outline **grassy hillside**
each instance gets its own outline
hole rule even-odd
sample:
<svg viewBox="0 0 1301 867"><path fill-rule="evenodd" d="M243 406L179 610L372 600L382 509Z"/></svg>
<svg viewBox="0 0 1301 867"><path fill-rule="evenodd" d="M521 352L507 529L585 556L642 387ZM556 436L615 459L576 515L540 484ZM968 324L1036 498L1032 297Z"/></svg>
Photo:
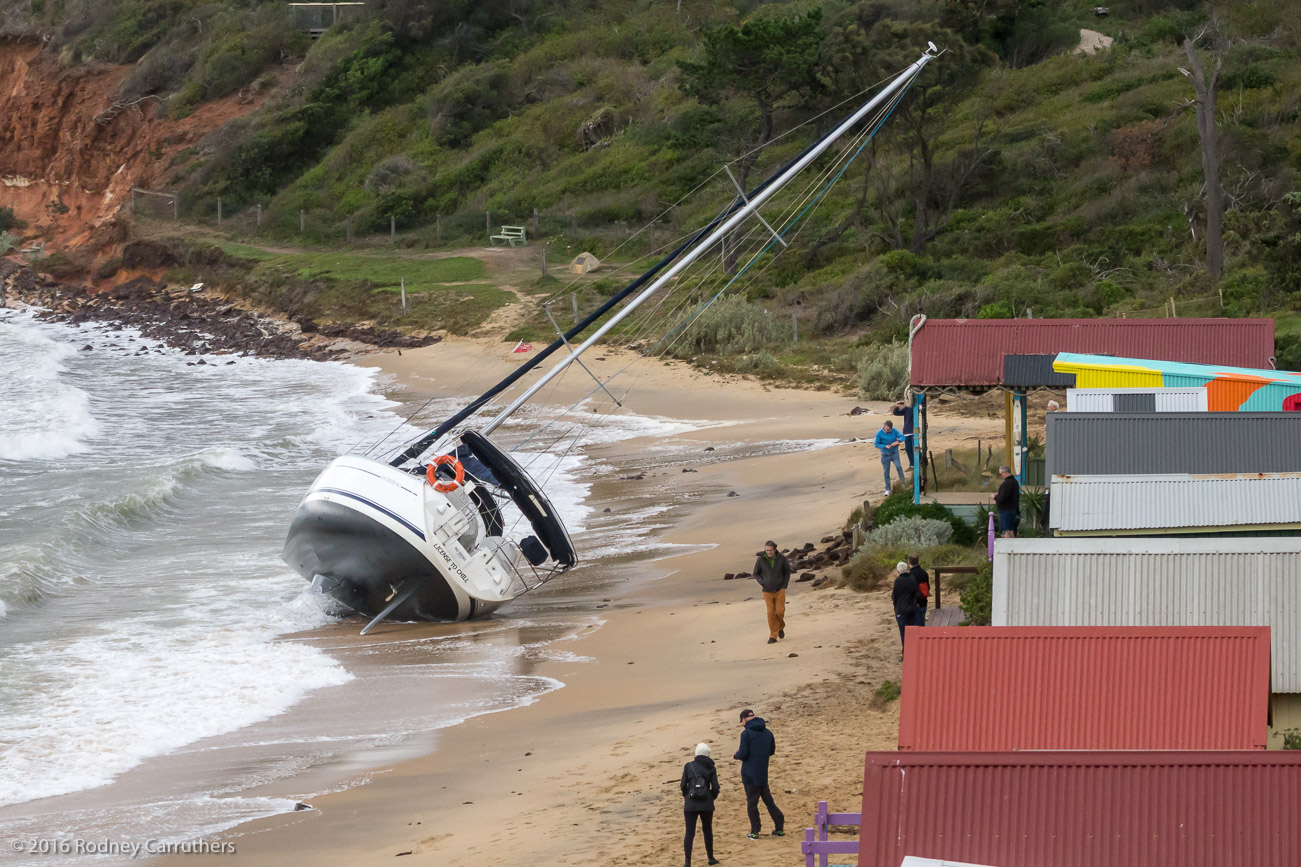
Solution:
<svg viewBox="0 0 1301 867"><path fill-rule="evenodd" d="M544 236L580 229L581 245L601 257L729 162L752 183L820 133L839 105L908 63L931 38L949 52L928 68L888 125L833 190L785 257L745 287L750 303L729 313L747 339L709 338L683 351L743 355L756 372L793 362L849 372L877 345L903 336L909 316L1163 316L1172 300L1178 315L1280 315L1280 358L1301 367L1301 339L1292 313L1301 301L1301 17L1294 4L1259 2L1198 3L1137 0L1095 17L1092 3L1045 0L706 2L699 0L484 0L472 3L388 0L312 43L294 30L283 5L186 0L23 0L6 17L8 29L44 30L70 61L137 61L123 89L162 96L158 110L179 116L202 100L264 85L277 63L297 63L293 86L252 117L234 121L175 167L192 218L207 219L221 195L227 215L260 202L267 208L262 234L297 239L301 209L314 241L335 244L351 215L354 232L387 230L392 218L409 243L434 245L432 226L440 221L444 243L483 239L484 210L517 223L540 211ZM1222 63L1217 117L1225 201L1225 273L1217 282L1206 273L1204 179L1182 41L1210 27L1199 57L1209 70ZM675 210L621 254L646 254L650 246L713 214L726 190L724 178L704 201ZM1113 48L1091 56L1071 53L1084 26L1114 38ZM795 311L805 340L790 346L788 322ZM797 127L753 158L743 157L768 137Z"/></svg>

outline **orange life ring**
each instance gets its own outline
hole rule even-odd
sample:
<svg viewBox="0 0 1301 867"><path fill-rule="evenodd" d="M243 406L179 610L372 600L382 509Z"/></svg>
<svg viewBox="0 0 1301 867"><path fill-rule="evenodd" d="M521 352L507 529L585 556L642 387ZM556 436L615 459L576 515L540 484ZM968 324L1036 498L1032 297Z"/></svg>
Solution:
<svg viewBox="0 0 1301 867"><path fill-rule="evenodd" d="M428 483L432 485L436 491L446 493L457 489L463 484L465 476L464 468L460 461L451 455L442 455L437 457L428 465L426 476ZM455 473L455 480L451 482L439 480L437 476L437 467L449 464L453 466Z"/></svg>

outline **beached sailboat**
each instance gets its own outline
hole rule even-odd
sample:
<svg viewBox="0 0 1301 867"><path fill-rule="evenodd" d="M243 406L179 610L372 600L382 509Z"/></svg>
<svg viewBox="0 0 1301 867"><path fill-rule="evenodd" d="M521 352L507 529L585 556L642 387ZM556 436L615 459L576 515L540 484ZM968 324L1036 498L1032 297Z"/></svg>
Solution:
<svg viewBox="0 0 1301 867"><path fill-rule="evenodd" d="M579 559L564 523L544 491L515 458L491 439L493 432L621 321L679 277L688 267L750 221L767 233L760 255L787 246L782 233L761 216L758 209L852 129L872 119L856 136L865 144L925 65L940 53L931 43L923 54L866 103L748 194L739 188L731 206L511 374L388 461L350 455L337 458L322 471L301 502L290 525L282 557L317 588L359 614L373 618L363 633L382 620L464 620L486 615L573 567ZM561 359L478 430L463 427L464 422L553 354L563 350ZM580 344L571 341L597 325ZM851 154L836 157L847 164L862 146Z"/></svg>

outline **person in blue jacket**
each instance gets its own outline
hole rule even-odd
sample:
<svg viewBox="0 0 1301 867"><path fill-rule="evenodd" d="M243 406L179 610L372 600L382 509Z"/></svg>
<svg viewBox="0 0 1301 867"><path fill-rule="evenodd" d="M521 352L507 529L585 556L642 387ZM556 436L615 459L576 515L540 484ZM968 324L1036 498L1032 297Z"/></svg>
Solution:
<svg viewBox="0 0 1301 867"><path fill-rule="evenodd" d="M743 728L739 747L733 758L742 762L741 776L747 802L747 811L751 827L748 839L758 839L761 827L758 803L761 798L775 826L772 836L784 837L784 815L775 803L768 782L768 769L770 757L775 754L775 737L767 728L764 720L756 716L753 710L747 708L740 712L740 721Z"/></svg>
<svg viewBox="0 0 1301 867"><path fill-rule="evenodd" d="M904 476L899 451L900 447L904 440L903 436L895 430L892 421L887 420L875 436L874 445L880 452L884 476L885 490L885 495L889 496L891 492L891 476L890 472L891 464L895 467L898 478L902 483Z"/></svg>

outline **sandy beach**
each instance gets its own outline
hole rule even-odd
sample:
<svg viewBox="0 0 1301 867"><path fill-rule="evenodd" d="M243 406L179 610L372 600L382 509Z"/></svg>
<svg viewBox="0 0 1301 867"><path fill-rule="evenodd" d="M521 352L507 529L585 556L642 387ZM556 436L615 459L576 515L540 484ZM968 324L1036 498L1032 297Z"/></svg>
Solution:
<svg viewBox="0 0 1301 867"><path fill-rule="evenodd" d="M627 440L588 450L613 470L594 485L588 504L615 515L651 498L674 502L669 525L638 553L596 575L564 576L527 604L530 620L577 609L599 618L565 642L565 657L540 663L535 672L565 684L526 707L483 716L439 732L430 753L372 770L366 783L312 799L312 810L246 823L219 836L235 844L241 863L371 864L409 855L412 863L665 864L681 858L682 818L678 779L698 740L712 743L723 786L715 819L716 856L725 863L790 864L799 859L799 841L819 799L837 810L855 810L860 796L862 751L895 747L898 702L877 706L871 696L884 680L899 680L898 639L886 590L865 594L792 582L785 641L769 646L761 593L753 580L723 581L724 572L749 571L765 538L793 548L837 532L854 506L878 494L880 465L869 441L889 408L836 392L791 390L704 374L684 365L641 362L627 394L628 409L637 414L726 424L691 431L700 460L660 465L645 441ZM514 365L509 345L463 340L358 359L392 374L395 398L412 403L427 395L470 394ZM763 839L750 841L737 762L730 760L740 733L736 712L750 706L768 721L778 741L771 786L787 820L787 838L774 838L765 813ZM938 444L998 433L997 420L933 415L931 437ZM569 375L545 400L561 406L591 391L591 379ZM594 372L608 376L633 358L623 353L590 354ZM385 624L369 637L380 641L412 629L455 628ZM772 446L784 441L817 444L787 451Z"/></svg>

